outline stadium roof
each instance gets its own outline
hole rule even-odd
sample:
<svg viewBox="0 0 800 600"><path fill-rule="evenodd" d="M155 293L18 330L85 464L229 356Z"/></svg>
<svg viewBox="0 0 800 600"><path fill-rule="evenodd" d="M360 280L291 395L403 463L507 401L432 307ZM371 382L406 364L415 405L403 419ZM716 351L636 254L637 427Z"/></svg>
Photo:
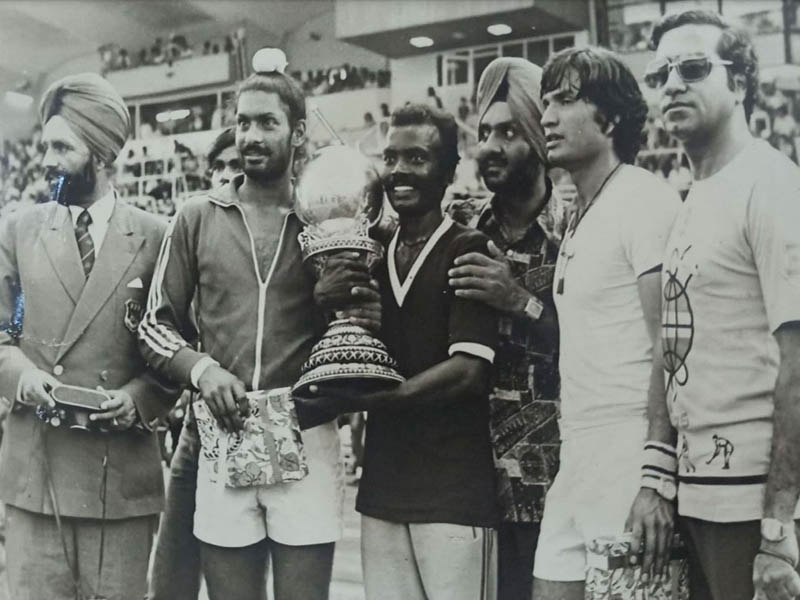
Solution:
<svg viewBox="0 0 800 600"><path fill-rule="evenodd" d="M166 38L173 32L183 33L193 45L208 38L226 34L246 22L249 32L255 28L260 37L271 38L277 43L288 33L299 27L307 20L334 9L333 0L42 0L0 1L0 93L29 84L34 86L39 78L72 59L91 54L104 44L115 43L133 53L144 47L150 48L157 37Z"/></svg>

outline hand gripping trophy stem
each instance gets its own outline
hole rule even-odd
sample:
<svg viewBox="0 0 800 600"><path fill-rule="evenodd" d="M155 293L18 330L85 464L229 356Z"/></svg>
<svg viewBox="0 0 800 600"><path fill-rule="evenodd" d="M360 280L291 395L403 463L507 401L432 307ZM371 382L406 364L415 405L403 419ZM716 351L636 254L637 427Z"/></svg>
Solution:
<svg viewBox="0 0 800 600"><path fill-rule="evenodd" d="M376 171L365 156L347 146L336 145L322 148L306 164L297 186L295 208L305 227L298 237L304 260L311 264L317 276L321 274L329 256L338 251L357 251L371 273L385 255L381 244L369 237L369 228L380 218L382 203L382 190ZM313 348L292 391L304 393L310 385L331 384L342 390L362 391L392 387L405 379L397 372L397 365L384 344L363 327L353 325L346 320L335 320Z"/></svg>

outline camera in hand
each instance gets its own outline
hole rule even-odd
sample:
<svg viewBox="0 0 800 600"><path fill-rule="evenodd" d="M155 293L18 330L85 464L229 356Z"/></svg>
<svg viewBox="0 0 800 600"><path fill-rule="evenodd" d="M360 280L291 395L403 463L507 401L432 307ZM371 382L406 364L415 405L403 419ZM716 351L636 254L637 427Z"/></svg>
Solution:
<svg viewBox="0 0 800 600"><path fill-rule="evenodd" d="M98 413L103 412L102 403L111 398L105 392L84 387L67 385L58 385L51 390L50 395L55 403L53 407L43 406L37 407L37 415L44 421L54 427L65 427L70 429L91 432L100 432L105 431L103 423L91 421L89 417L92 413Z"/></svg>

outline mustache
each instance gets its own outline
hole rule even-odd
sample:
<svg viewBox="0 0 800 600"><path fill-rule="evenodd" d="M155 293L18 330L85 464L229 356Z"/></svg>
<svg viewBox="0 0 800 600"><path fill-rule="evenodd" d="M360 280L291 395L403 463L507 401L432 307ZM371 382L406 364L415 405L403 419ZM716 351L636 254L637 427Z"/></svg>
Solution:
<svg viewBox="0 0 800 600"><path fill-rule="evenodd" d="M493 163L500 165L507 165L508 163L507 159L503 155L499 153L490 153L492 154L479 155L477 159L479 166L485 166Z"/></svg>
<svg viewBox="0 0 800 600"><path fill-rule="evenodd" d="M269 153L265 147L257 144L252 144L242 147L241 154L251 154L268 155Z"/></svg>
<svg viewBox="0 0 800 600"><path fill-rule="evenodd" d="M413 175L405 174L393 174L385 179L385 186L388 188L396 186L411 186L420 189L425 187L425 182L421 179Z"/></svg>
<svg viewBox="0 0 800 600"><path fill-rule="evenodd" d="M48 181L52 181L57 178L65 178L68 176L66 172L58 168L54 167L46 167L44 172L44 176Z"/></svg>

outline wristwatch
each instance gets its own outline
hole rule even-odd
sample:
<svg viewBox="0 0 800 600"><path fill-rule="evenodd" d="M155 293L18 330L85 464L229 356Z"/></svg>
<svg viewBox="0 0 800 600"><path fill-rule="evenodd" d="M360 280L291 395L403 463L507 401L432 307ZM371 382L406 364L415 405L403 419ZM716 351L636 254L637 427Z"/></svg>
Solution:
<svg viewBox="0 0 800 600"><path fill-rule="evenodd" d="M540 301L535 296L531 295L526 304L524 308L524 312L531 320L536 321L540 318L544 310L544 304Z"/></svg>
<svg viewBox="0 0 800 600"><path fill-rule="evenodd" d="M763 518L761 521L761 537L766 541L773 543L778 543L786 539L789 535L794 533L794 523L786 523L774 518Z"/></svg>
<svg viewBox="0 0 800 600"><path fill-rule="evenodd" d="M667 478L643 477L640 486L652 489L660 496L667 501L674 501L677 495L677 488L673 479Z"/></svg>

